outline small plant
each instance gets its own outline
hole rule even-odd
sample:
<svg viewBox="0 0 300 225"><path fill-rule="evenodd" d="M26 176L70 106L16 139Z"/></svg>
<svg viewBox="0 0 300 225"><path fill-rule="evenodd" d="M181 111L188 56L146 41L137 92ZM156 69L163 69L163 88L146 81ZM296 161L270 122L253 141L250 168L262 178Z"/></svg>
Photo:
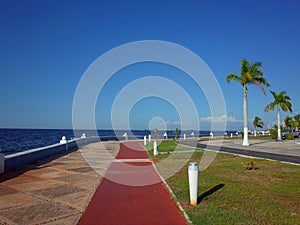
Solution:
<svg viewBox="0 0 300 225"><path fill-rule="evenodd" d="M175 140L178 141L178 137L179 129L177 127L174 131L175 136Z"/></svg>
<svg viewBox="0 0 300 225"><path fill-rule="evenodd" d="M272 139L276 139L277 137L277 129L271 128L273 129L268 130L270 131L270 135Z"/></svg>
<svg viewBox="0 0 300 225"><path fill-rule="evenodd" d="M255 166L253 162L251 160L250 162L244 163L242 163L242 164L246 171L247 170L254 170L255 168Z"/></svg>
<svg viewBox="0 0 300 225"><path fill-rule="evenodd" d="M294 140L294 135L291 133L289 133L285 135L285 139L288 140Z"/></svg>
<svg viewBox="0 0 300 225"><path fill-rule="evenodd" d="M158 129L156 127L153 131L154 135L154 138L157 139L158 139Z"/></svg>
<svg viewBox="0 0 300 225"><path fill-rule="evenodd" d="M242 139L244 136L244 131L240 131L240 135Z"/></svg>

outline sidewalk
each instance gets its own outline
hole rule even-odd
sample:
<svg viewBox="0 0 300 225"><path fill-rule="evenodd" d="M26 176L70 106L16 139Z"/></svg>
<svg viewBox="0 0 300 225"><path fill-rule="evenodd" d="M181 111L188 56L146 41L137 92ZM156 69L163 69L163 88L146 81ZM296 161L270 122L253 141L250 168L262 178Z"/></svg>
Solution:
<svg viewBox="0 0 300 225"><path fill-rule="evenodd" d="M295 138L295 140L286 140L282 141L270 140L259 140L251 139L249 140L250 146L243 146L242 143L242 139L234 139L226 138L228 139L223 139L222 143L222 147L226 147L245 150L270 153L276 154L280 154L294 156L299 156L300 158L300 138ZM202 144L217 145L219 145L221 141L216 139L215 140L205 141L201 141Z"/></svg>
<svg viewBox="0 0 300 225"><path fill-rule="evenodd" d="M105 142L104 144L96 143L86 146L79 151L71 152L66 151L61 153L25 166L19 169L0 175L0 224L18 224L27 225L32 224L63 225L73 225L77 223L103 177L93 170L82 156L83 152L108 152L113 156L117 155L119 148L119 142ZM98 166L99 170L107 171L104 164Z"/></svg>
<svg viewBox="0 0 300 225"><path fill-rule="evenodd" d="M33 225L37 224L60 225L89 224L171 224L186 224L177 207L166 190L147 155L146 151L136 142L103 142L90 144L74 152L64 152L28 165L16 170L0 175L0 224L21 225Z"/></svg>
<svg viewBox="0 0 300 225"><path fill-rule="evenodd" d="M162 224L166 225L171 224L187 224L176 205L173 201L170 196L152 165L145 150L136 142L125 142L120 144L120 150L116 158L117 160L113 162L107 171L105 176L82 217L79 222L80 225L88 224L89 225L95 224L99 225L103 224L108 225L110 224L115 225L121 224L134 225L134 224L141 225L153 224L157 225Z"/></svg>

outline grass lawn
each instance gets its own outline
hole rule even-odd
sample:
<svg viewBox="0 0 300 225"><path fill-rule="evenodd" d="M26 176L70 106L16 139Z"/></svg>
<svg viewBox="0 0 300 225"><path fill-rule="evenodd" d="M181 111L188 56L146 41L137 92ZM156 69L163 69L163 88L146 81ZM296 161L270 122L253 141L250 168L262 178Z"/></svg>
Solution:
<svg viewBox="0 0 300 225"><path fill-rule="evenodd" d="M300 224L300 166L291 165L278 162L259 159L250 159L223 153L219 153L211 165L199 174L198 206L189 206L189 192L188 187L187 164L174 175L166 180L194 224L294 224ZM166 153L155 157L153 155L152 145L148 144L146 147L154 162L157 163L167 158L177 145L175 141L163 141L158 147L159 152ZM197 149L193 154L189 161L195 161L199 163L203 154L203 150ZM177 153L174 160L186 157L185 151L191 148L179 146L183 153ZM243 165L252 161L257 169L249 171L244 169Z"/></svg>

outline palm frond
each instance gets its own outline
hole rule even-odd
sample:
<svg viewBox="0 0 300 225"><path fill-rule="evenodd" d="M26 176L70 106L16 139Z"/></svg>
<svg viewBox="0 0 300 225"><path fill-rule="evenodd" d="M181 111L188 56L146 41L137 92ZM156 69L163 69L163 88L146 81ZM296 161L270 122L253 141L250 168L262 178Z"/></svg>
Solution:
<svg viewBox="0 0 300 225"><path fill-rule="evenodd" d="M264 110L266 112L270 111L268 110L274 111L276 104L273 102L272 102L266 106Z"/></svg>
<svg viewBox="0 0 300 225"><path fill-rule="evenodd" d="M235 81L242 83L241 82L241 77L236 73L230 73L226 76L226 80L229 84L232 80Z"/></svg>
<svg viewBox="0 0 300 225"><path fill-rule="evenodd" d="M254 84L260 88L266 97L266 93L263 86L262 87L261 83L256 80L252 80L251 83Z"/></svg>

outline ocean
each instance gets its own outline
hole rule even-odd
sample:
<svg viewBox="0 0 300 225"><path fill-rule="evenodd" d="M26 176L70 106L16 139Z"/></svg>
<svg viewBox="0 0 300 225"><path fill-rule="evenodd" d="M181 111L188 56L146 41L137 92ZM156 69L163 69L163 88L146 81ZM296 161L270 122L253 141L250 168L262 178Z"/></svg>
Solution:
<svg viewBox="0 0 300 225"><path fill-rule="evenodd" d="M87 137L92 136L99 136L102 141L113 140L124 140L123 134L126 132L129 139L143 139L144 135L148 136L151 132L148 130L133 130L129 131L119 130L116 131L112 130L98 130L97 132L89 130L81 130L74 133L79 134L79 136L75 137L72 129L0 129L0 153L9 154L37 148L59 143L62 136L66 136L67 140L71 139L80 137L82 133L85 133ZM185 131L187 137L190 137L191 132L194 132L195 137L200 136L209 136L210 131L200 131L199 133L195 131ZM168 138L175 138L174 131L170 130L166 132L168 133ZM158 131L159 138L164 138L165 131ZM180 131L178 136L181 136ZM223 131L222 134L220 133L219 135L223 135Z"/></svg>

